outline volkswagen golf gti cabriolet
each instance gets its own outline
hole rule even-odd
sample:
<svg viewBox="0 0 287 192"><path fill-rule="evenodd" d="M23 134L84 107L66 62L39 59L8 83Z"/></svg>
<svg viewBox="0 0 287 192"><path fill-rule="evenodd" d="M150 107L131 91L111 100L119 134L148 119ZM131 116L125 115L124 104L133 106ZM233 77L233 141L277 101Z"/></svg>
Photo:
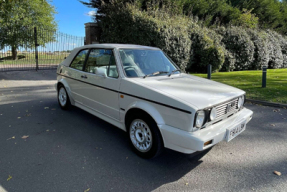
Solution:
<svg viewBox="0 0 287 192"><path fill-rule="evenodd" d="M58 102L62 109L67 109L71 105L76 106L102 119L127 132L130 144L135 152L143 158L152 158L158 155L164 147L187 154L205 150L222 141L229 142L245 130L247 124L252 118L253 112L244 107L245 91L223 84L183 73L171 59L159 48L135 45L117 44L93 44L77 48L58 66L56 87L58 94Z"/></svg>

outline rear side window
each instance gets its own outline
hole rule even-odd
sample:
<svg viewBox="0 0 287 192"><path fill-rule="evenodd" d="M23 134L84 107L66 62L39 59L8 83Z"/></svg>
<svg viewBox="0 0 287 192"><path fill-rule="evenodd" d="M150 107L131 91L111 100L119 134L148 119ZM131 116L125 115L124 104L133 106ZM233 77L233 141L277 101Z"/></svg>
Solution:
<svg viewBox="0 0 287 192"><path fill-rule="evenodd" d="M81 50L74 59L70 66L72 68L79 70L83 70L83 68L87 54L88 54L88 50Z"/></svg>

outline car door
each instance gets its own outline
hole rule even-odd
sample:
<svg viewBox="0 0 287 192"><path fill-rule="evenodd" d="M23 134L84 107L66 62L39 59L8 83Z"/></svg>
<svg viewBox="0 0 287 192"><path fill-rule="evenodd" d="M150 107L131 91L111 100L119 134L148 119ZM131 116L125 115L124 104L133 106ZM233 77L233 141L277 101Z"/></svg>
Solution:
<svg viewBox="0 0 287 192"><path fill-rule="evenodd" d="M118 69L116 63L113 51L112 49L91 49L84 68L85 77L84 81L87 83L82 87L83 91L83 103L86 107L90 108L115 120L119 121L119 104L118 102L119 98L118 89L119 91L120 82L118 73ZM98 70L104 71L105 76L94 74Z"/></svg>
<svg viewBox="0 0 287 192"><path fill-rule="evenodd" d="M78 103L82 103L82 91L82 87L83 82L81 82L82 78L81 76L82 76L84 65L88 55L89 49L83 49L85 50L80 50L76 55L70 65L68 69L67 67L67 71L66 75L69 77L65 79L67 81L70 88L71 93L74 100Z"/></svg>

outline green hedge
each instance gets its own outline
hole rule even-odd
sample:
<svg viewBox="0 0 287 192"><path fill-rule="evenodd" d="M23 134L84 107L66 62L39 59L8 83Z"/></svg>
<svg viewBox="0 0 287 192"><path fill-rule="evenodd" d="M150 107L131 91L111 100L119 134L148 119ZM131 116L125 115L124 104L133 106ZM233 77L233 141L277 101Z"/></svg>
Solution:
<svg viewBox="0 0 287 192"><path fill-rule="evenodd" d="M208 28L201 26L201 23L196 21L191 18L173 13L171 9L149 9L146 11L141 11L136 5L126 4L120 4L106 4L104 8L109 11L109 14L102 18L100 24L102 28L102 32L101 43L117 43L136 44L159 47L170 56L175 63L183 70L194 72L206 72L208 63L212 65L214 71L224 71L261 69L263 65L267 65L271 68L276 68L287 67L287 38L271 30L263 31L256 29L245 29L241 27L222 27Z"/></svg>
<svg viewBox="0 0 287 192"><path fill-rule="evenodd" d="M222 40L222 44L224 44L226 49L226 50L230 53L226 55L226 57L230 57L232 58L225 60L227 61L223 64L225 69L225 70L230 71L237 70L241 70L248 69L251 65L252 62L254 58L255 47L253 42L251 41L250 37L244 29L239 27L235 27L225 28L222 27L218 29L217 30L218 33L223 36ZM235 62L230 62L233 58Z"/></svg>
<svg viewBox="0 0 287 192"><path fill-rule="evenodd" d="M220 70L225 59L224 55L225 49L222 45L220 45L221 36L220 36L213 31L209 30L206 28L201 28L197 26L192 27L189 32L190 34L190 38L192 41L191 49L192 53L190 56L190 61L188 67L187 65L187 70L189 71L200 72L206 72L207 68L207 65L210 64L213 66L213 70ZM218 41L215 40L217 39Z"/></svg>
<svg viewBox="0 0 287 192"><path fill-rule="evenodd" d="M264 31L259 31L247 29L247 33L250 37L251 41L254 43L254 57L252 62L251 60L251 64L248 69L253 69L258 70L263 68L261 67L268 65L269 58L267 52L268 54L268 49L267 45L268 45L267 33L263 32Z"/></svg>
<svg viewBox="0 0 287 192"><path fill-rule="evenodd" d="M189 27L184 24L188 25L192 23L186 18L178 17L176 16L172 17L168 14L162 11L158 11L142 12L137 9L135 5L120 6L106 5L109 6L110 14L101 21L102 33L101 42L110 43L116 43L137 44L158 47L165 51L182 70L185 70L190 58L191 41L188 34Z"/></svg>

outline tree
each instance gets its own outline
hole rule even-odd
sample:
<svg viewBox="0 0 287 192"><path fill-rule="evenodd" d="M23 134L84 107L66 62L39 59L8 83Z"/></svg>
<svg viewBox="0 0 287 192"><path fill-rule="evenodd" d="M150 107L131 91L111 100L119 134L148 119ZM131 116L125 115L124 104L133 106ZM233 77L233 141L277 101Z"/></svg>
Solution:
<svg viewBox="0 0 287 192"><path fill-rule="evenodd" d="M231 0L231 4L234 6L238 7L242 10L246 9L248 10L252 10L252 13L256 15L259 19L259 26L264 29L273 29L277 31L282 33L286 33L287 32L286 19L286 14L287 10L286 1L276 0Z"/></svg>
<svg viewBox="0 0 287 192"><path fill-rule="evenodd" d="M258 16L257 18L254 14L250 13L252 12L252 9L248 11L248 10L243 8L243 9L242 13L243 12L238 19L234 20L233 23L234 24L237 26L241 26L245 28L256 28L258 23Z"/></svg>
<svg viewBox="0 0 287 192"><path fill-rule="evenodd" d="M100 22L101 18L105 17L108 12L109 14L109 10L106 10L105 7L108 7L104 5L116 4L120 4L131 3L137 2L138 6L144 9L146 8L147 4L148 3L154 0L78 0L82 3L88 7L93 8L97 9L96 10L95 20ZM158 0L161 1L170 1L168 0Z"/></svg>
<svg viewBox="0 0 287 192"><path fill-rule="evenodd" d="M53 35L51 35L57 28L57 24L54 19L55 9L51 4L51 0L2 0L0 3L0 50L7 46L10 46L12 50L12 56L13 60L17 59L17 50L21 47L27 48L31 48L35 45L33 28L35 27L48 30L50 31L49 35L43 36L38 36L38 44L43 45L53 39Z"/></svg>
<svg viewBox="0 0 287 192"><path fill-rule="evenodd" d="M182 14L190 16L197 16L199 19L204 21L205 25L209 26L215 24L226 24L235 18L237 18L241 15L239 9L228 4L226 0L80 0L83 4L87 6L92 8L96 8L97 12L96 17L95 15L95 20L99 21L102 18L109 14L109 10L104 9L105 5L113 3L115 4L134 3L145 12L149 8L153 8L155 9L164 7L168 7L171 9L165 9L171 11L176 14Z"/></svg>
<svg viewBox="0 0 287 192"><path fill-rule="evenodd" d="M155 9L159 9L168 7L170 9L164 9L175 14L197 17L199 19L200 23L208 27L221 25L225 26L230 24L250 28L272 29L283 34L287 35L287 0L78 0L88 6L97 10L95 20L99 21L103 18L110 15L110 10L108 10L105 5L114 4L119 4L117 5L128 3L136 4L141 11L145 11L150 8Z"/></svg>

